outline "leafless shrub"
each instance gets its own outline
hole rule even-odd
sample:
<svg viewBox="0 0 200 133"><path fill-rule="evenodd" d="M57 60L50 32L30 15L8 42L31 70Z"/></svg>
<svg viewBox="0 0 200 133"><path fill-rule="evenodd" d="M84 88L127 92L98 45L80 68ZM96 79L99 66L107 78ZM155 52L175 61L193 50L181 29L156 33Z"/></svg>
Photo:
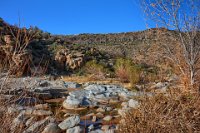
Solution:
<svg viewBox="0 0 200 133"><path fill-rule="evenodd" d="M125 118L125 123L121 123L120 126L119 132L128 133L136 133L140 132L145 133L161 133L159 132L168 133L178 133L183 132L185 133L200 132L200 106L199 108L200 100L199 102L200 96L197 94L191 94L175 91L172 92L167 96L163 94L159 94L153 97L147 97L141 100L141 104L139 108L133 110L129 113L127 115Z"/></svg>
<svg viewBox="0 0 200 133"><path fill-rule="evenodd" d="M20 75L24 74L30 64L32 57L30 51L27 50L27 47L29 43L33 38L34 37L34 33L31 33L30 30L25 29L27 28L24 28L9 26L8 24L7 29L9 31L9 35L5 35L4 38L4 45L3 43L0 47L0 51L1 61L3 65L2 67L4 67L1 69L5 69L9 70L9 73L15 75Z"/></svg>

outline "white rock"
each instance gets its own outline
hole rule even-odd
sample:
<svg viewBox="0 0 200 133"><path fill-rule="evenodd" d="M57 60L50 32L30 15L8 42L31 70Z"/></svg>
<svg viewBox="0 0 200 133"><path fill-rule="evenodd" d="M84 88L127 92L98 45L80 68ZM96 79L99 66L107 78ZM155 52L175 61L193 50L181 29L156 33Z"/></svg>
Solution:
<svg viewBox="0 0 200 133"><path fill-rule="evenodd" d="M80 117L78 116L72 116L63 121L58 125L62 130L65 130L73 127L79 124L80 122Z"/></svg>
<svg viewBox="0 0 200 133"><path fill-rule="evenodd" d="M106 121L110 121L112 118L112 116L108 115L104 117L103 120Z"/></svg>
<svg viewBox="0 0 200 133"><path fill-rule="evenodd" d="M106 87L102 85L97 85L93 84L95 85L90 85L84 88L86 90L90 91L91 90L95 95L101 93L105 92L106 91Z"/></svg>
<svg viewBox="0 0 200 133"><path fill-rule="evenodd" d="M138 108L139 106L139 102L135 100L131 99L128 101L128 106L132 108Z"/></svg>
<svg viewBox="0 0 200 133"><path fill-rule="evenodd" d="M71 97L73 96L68 96L67 98L63 103L63 107L67 109L72 108L76 108L80 106L78 105L80 105L82 101L81 101L78 99Z"/></svg>

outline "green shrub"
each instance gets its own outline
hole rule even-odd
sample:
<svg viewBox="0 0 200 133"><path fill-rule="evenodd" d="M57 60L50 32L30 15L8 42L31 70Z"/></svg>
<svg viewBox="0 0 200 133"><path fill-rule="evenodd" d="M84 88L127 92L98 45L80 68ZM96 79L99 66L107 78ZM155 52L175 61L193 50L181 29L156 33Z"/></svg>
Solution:
<svg viewBox="0 0 200 133"><path fill-rule="evenodd" d="M105 66L99 63L98 64L96 60L91 60L93 61L90 61L86 63L84 69L85 67L85 71L88 75L89 74L93 75L93 78L100 79L104 79L106 76L106 74L108 71L107 67L106 69Z"/></svg>
<svg viewBox="0 0 200 133"><path fill-rule="evenodd" d="M130 82L132 86L133 86L140 81L140 68L134 64L133 65L132 61L129 59L120 58L116 60L115 67L114 66L116 75L121 81L122 82Z"/></svg>
<svg viewBox="0 0 200 133"><path fill-rule="evenodd" d="M53 52L53 53L57 53L59 51L63 49L66 49L66 47L60 44L57 44L56 42L54 43L49 46L49 50Z"/></svg>

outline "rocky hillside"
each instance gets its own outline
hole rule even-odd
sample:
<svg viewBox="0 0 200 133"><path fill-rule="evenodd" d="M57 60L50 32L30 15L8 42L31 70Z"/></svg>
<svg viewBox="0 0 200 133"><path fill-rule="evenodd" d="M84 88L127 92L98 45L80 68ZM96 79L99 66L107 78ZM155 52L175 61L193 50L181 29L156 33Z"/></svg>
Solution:
<svg viewBox="0 0 200 133"><path fill-rule="evenodd" d="M139 32L133 32L113 34L91 34L69 35L64 36L62 35L53 35L49 33L41 31L38 27L31 27L24 32L24 28L20 29L22 35L19 35L23 38L26 35L32 35L29 42L26 47L26 52L22 54L18 57L18 60L22 60L28 57L31 61L28 63L20 63L23 64L28 64L23 66L23 71L27 71L29 69L27 73L35 73L34 71L40 72L55 73L64 72L68 73L81 68L89 61L94 60L102 64L106 67L112 68L114 66L110 65L115 63L115 59L120 57L133 59L134 63L141 64L153 65L164 62L161 57L163 53L163 49L159 47L161 43L166 41L171 42L175 41L167 36L167 35L174 32L163 28L157 29L151 29ZM12 26L0 19L0 45L1 64L5 64L5 56L8 56L9 51L12 51L13 47L13 42L17 42L16 37L19 30L16 26ZM16 67L16 62L20 61L13 61Z"/></svg>

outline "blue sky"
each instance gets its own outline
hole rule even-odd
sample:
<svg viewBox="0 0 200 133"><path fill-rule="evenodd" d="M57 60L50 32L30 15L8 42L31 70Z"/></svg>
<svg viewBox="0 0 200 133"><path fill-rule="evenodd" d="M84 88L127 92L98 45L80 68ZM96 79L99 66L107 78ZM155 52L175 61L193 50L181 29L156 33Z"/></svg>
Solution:
<svg viewBox="0 0 200 133"><path fill-rule="evenodd" d="M22 19L21 20L21 25L28 27L31 25L36 26L45 31L55 34L68 34L91 33L112 33L123 32L144 30L146 28L144 19L143 14L139 6L135 0L1 0L0 12L0 16L7 22L11 24L18 24L18 18Z"/></svg>

